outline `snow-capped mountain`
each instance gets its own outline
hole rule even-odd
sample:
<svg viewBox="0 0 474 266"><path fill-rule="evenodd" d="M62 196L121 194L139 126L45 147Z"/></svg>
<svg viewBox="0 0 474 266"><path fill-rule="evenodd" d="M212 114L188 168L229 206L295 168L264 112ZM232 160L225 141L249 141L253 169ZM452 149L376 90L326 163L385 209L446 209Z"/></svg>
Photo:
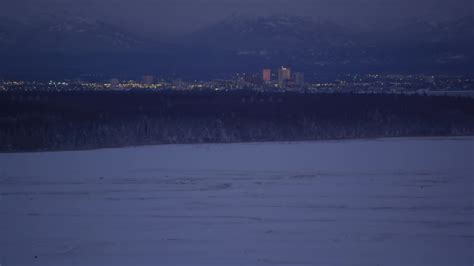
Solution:
<svg viewBox="0 0 474 266"><path fill-rule="evenodd" d="M406 43L445 43L474 42L474 20L472 16L451 21L437 22L431 22L425 19L416 19L394 28L387 28L380 31L366 32L362 34L356 30L342 26L330 21L316 21L308 17L286 16L252 17L232 16L178 40L177 44L187 46L225 50L253 50L257 51L268 50L337 49L350 49L363 46L373 46L373 41L384 45L395 44L394 40ZM45 51L68 52L95 51L117 51L144 50L159 45L154 41L145 39L137 34L132 34L116 26L94 19L89 19L81 17L60 17L48 16L42 19L28 20L0 19L0 49L4 51Z"/></svg>
<svg viewBox="0 0 474 266"><path fill-rule="evenodd" d="M391 30L391 36L409 41L426 42L434 43L439 42L456 42L463 41L474 42L474 15L453 20L441 21L431 21L427 19L420 18L409 21Z"/></svg>
<svg viewBox="0 0 474 266"><path fill-rule="evenodd" d="M256 48L260 49L285 48L299 49L324 47L339 48L368 45L372 46L374 40L384 40L393 43L394 40L415 44L424 43L447 43L474 42L474 16L444 21L432 21L422 18L411 20L395 27L388 27L381 25L377 28L362 33L356 29L342 26L330 21L317 21L310 18L293 16L274 16L253 18L238 16L232 16L193 34L188 38L188 42L194 45L247 49Z"/></svg>
<svg viewBox="0 0 474 266"><path fill-rule="evenodd" d="M114 26L98 20L93 20L82 18L63 18L59 19L51 18L32 22L28 20L7 20L5 19L0 21L0 48L21 51L38 51L47 52L51 51L58 52L111 51L120 51L140 48L145 44L143 40Z"/></svg>
<svg viewBox="0 0 474 266"><path fill-rule="evenodd" d="M336 24L327 21L321 22L316 22L309 18L292 16L275 16L251 18L238 16L232 16L220 22L193 34L190 38L194 44L205 45L215 45L230 48L257 48L261 49L284 48L290 47L296 49L303 47L310 47L316 45L327 45L342 46L350 44L350 34L342 27Z"/></svg>

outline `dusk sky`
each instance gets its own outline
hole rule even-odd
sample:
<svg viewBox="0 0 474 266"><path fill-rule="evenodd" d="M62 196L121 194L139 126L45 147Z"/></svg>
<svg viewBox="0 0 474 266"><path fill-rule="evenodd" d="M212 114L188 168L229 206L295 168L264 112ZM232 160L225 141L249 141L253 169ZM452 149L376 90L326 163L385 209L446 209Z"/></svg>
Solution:
<svg viewBox="0 0 474 266"><path fill-rule="evenodd" d="M169 32L180 33L203 27L233 14L257 16L261 15L282 14L309 16L320 19L331 19L340 23L360 26L389 25L408 19L421 17L437 20L441 20L473 14L473 0L457 0L453 1L437 0L337 0L330 1L326 0L139 0L133 1L115 0L3 0L0 3L0 16L25 16L35 19L41 15L58 14L74 15L102 20L125 26L131 29L147 32Z"/></svg>

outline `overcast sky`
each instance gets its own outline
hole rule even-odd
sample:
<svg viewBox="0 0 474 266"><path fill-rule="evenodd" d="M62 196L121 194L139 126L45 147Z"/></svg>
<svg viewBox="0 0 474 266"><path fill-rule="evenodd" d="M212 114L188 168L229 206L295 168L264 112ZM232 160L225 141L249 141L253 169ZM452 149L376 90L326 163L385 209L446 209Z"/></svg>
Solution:
<svg viewBox="0 0 474 266"><path fill-rule="evenodd" d="M195 29L217 21L232 14L247 15L261 15L284 14L310 16L318 18L335 20L344 24L367 25L371 26L395 23L408 19L418 17L440 20L474 14L474 0L0 0L0 16L26 16L34 18L39 14L62 13L95 18L118 24L147 32L172 32L179 33Z"/></svg>

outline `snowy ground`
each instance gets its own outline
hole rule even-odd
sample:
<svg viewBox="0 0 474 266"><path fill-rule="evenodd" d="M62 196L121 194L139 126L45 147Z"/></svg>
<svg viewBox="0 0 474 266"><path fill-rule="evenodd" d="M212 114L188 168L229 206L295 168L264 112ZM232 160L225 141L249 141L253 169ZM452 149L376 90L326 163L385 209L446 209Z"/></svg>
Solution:
<svg viewBox="0 0 474 266"><path fill-rule="evenodd" d="M403 138L397 139L335 141L321 142L188 145L170 145L88 151L0 154L0 262L1 266L20 265L111 265L418 265L473 265L474 248L474 138Z"/></svg>

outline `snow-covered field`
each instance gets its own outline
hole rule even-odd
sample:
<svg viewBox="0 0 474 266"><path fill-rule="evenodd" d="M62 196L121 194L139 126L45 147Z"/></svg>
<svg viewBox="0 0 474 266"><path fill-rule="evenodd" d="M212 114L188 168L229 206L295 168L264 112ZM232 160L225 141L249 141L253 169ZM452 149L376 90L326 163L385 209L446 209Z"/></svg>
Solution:
<svg viewBox="0 0 474 266"><path fill-rule="evenodd" d="M421 265L471 266L474 262L474 137L460 138L412 138L284 143L171 145L86 151L0 154L0 262L1 266L26 265L98 265L105 266L128 265Z"/></svg>

